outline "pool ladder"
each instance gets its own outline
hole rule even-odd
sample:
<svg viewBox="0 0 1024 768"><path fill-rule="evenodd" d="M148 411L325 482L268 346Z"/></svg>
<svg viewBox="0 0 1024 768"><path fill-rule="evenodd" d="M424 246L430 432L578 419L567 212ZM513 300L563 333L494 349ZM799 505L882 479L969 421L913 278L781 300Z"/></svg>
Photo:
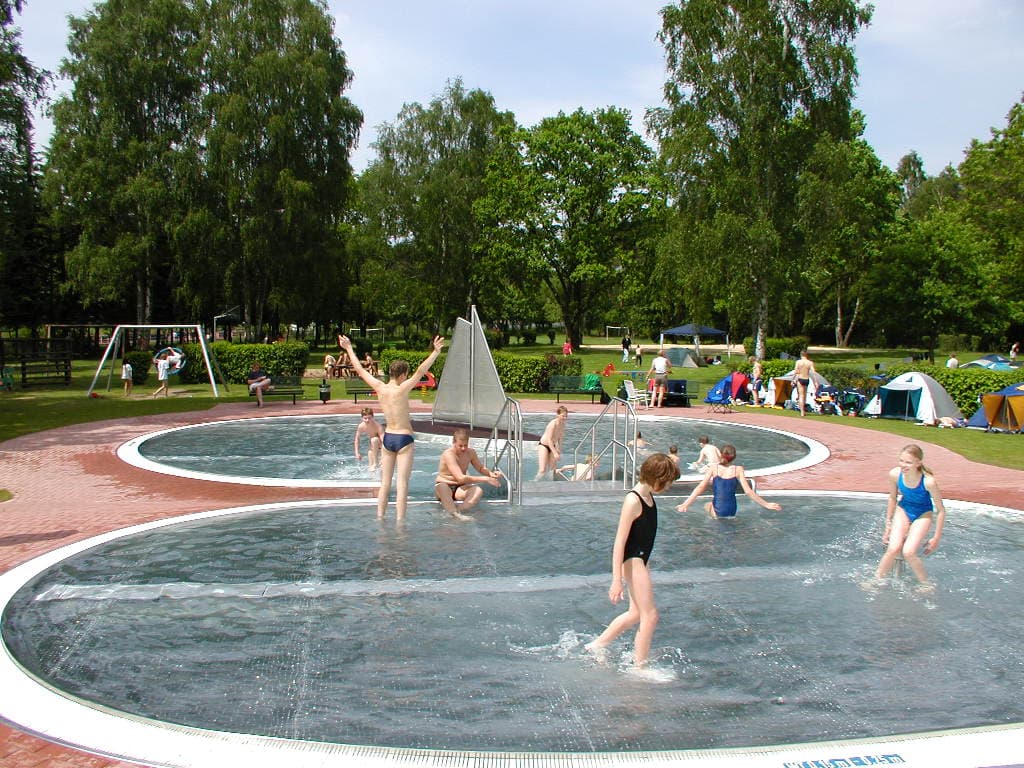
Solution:
<svg viewBox="0 0 1024 768"><path fill-rule="evenodd" d="M637 414L632 404L615 396L596 417L591 425L573 449L574 463L580 464L588 454L597 457L597 463L610 454L612 461L611 480L603 479L599 471L593 478L575 483L575 489L608 490L614 488L628 489L636 483L637 467L635 443L638 430ZM507 398L484 448L485 463L489 466L502 469L506 479L508 502L521 503L525 481L523 471L524 441L523 421L520 403L512 398ZM543 487L550 489L546 482Z"/></svg>
<svg viewBox="0 0 1024 768"><path fill-rule="evenodd" d="M506 397L506 401L497 419L484 448L484 463L491 467L501 469L505 475L508 499L509 502L521 503L523 482L523 421L520 403L515 399Z"/></svg>
<svg viewBox="0 0 1024 768"><path fill-rule="evenodd" d="M638 430L638 422L636 412L632 404L618 397L613 397L603 410L599 413L590 427L574 448L574 465L584 463L587 456L594 456L597 464L610 453L612 469L609 480L603 479L600 471L594 472L589 480L577 481L577 485L582 484L593 489L607 490L613 488L629 489L635 484L637 475L636 442Z"/></svg>

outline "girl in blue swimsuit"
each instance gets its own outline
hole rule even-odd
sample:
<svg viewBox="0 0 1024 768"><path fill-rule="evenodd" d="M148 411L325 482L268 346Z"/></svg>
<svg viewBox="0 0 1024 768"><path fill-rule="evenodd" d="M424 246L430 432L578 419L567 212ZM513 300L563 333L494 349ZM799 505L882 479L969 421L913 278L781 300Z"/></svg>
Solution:
<svg viewBox="0 0 1024 768"><path fill-rule="evenodd" d="M594 651L605 648L623 632L634 625L639 624L634 641L634 664L639 667L646 665L653 636L658 620L650 574L647 566L657 531L657 510L653 495L669 488L678 476L678 469L667 455L658 453L647 458L641 466L639 480L623 501L612 554L612 579L608 594L612 604L618 603L623 597L623 580L628 589L629 603L628 610L614 619L600 636L586 646L587 650Z"/></svg>
<svg viewBox="0 0 1024 768"><path fill-rule="evenodd" d="M899 465L889 471L889 492L883 541L887 548L877 568L876 579L884 579L888 574L900 553L922 585L928 585L926 570L918 553L934 519L935 525L934 533L924 546L924 554L930 554L936 550L941 538L945 515L944 505L936 479L923 463L923 450L917 445L911 444L904 447L899 456Z"/></svg>
<svg viewBox="0 0 1024 768"><path fill-rule="evenodd" d="M746 476L743 466L732 464L736 456L736 448L729 444L722 446L720 462L707 468L704 478L687 499L675 509L680 512L686 512L693 501L710 486L712 490L712 501L705 503L705 509L710 517L735 517L737 509L736 496L737 488L742 488L743 492L763 508L779 512L783 508L778 503L765 501L752 487Z"/></svg>

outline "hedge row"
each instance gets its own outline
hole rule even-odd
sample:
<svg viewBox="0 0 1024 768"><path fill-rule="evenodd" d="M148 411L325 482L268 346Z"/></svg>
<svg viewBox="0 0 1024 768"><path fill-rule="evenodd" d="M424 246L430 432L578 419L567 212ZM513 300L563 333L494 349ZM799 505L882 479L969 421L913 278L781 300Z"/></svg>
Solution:
<svg viewBox="0 0 1024 768"><path fill-rule="evenodd" d="M502 385L506 392L527 393L537 393L546 391L549 378L553 375L582 375L582 362L580 357L550 354L540 357L524 357L496 351L491 354ZM383 350L379 362L380 372L385 373L393 360L400 359L405 360L413 371L428 356L429 352L416 350L400 350L391 348ZM430 369L432 373L439 378L446 361L446 353L442 353Z"/></svg>
<svg viewBox="0 0 1024 768"><path fill-rule="evenodd" d="M235 344L225 341L217 341L209 347L228 383L244 384L254 362L258 362L271 375L302 375L306 367L309 353L308 346L301 342L286 342L271 344ZM206 383L209 379L200 344L190 343L179 346L186 358L186 365L177 375L182 384ZM126 357L133 367L133 380L135 384L144 384L155 367L153 356L158 350L129 352Z"/></svg>
<svg viewBox="0 0 1024 768"><path fill-rule="evenodd" d="M803 336L780 338L766 338L764 360L776 360L784 353L792 357L798 357L803 350L807 349L810 343L809 337ZM755 352L754 347L756 340L752 337L747 337L742 341L747 356L753 356Z"/></svg>
<svg viewBox="0 0 1024 768"><path fill-rule="evenodd" d="M880 381L873 378L875 372L866 372L860 368L847 366L824 364L815 364L816 370L834 386L840 389L860 389L866 391L872 390L879 385ZM794 360L786 360L770 359L762 362L762 370L765 381L769 381L775 377L782 376L794 370ZM738 370L749 375L753 369L749 361L738 365Z"/></svg>

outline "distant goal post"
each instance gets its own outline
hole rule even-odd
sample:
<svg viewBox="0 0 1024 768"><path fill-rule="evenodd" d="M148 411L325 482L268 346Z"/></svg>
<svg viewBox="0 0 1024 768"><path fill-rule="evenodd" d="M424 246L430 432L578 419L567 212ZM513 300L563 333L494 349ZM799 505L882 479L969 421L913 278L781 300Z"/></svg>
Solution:
<svg viewBox="0 0 1024 768"><path fill-rule="evenodd" d="M629 327L625 326L617 326L605 325L605 338L607 339L620 336L631 336Z"/></svg>
<svg viewBox="0 0 1024 768"><path fill-rule="evenodd" d="M366 328L364 333L362 328L349 328L348 337L353 339L358 338L367 338L371 339L378 338L382 344L384 341L384 328L380 327L375 327L371 328Z"/></svg>

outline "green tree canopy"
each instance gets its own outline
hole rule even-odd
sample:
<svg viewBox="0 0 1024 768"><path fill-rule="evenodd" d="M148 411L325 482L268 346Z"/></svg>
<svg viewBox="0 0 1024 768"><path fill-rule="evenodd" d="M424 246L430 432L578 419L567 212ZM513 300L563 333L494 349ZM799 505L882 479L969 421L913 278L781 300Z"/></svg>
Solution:
<svg viewBox="0 0 1024 768"><path fill-rule="evenodd" d="M71 94L58 102L46 189L60 224L75 233L76 244L68 255L69 277L86 302L118 301L134 308L138 321L203 316L228 303L243 303L248 321L259 329L266 309L301 316L324 300L342 254L338 236L351 174L348 160L362 117L342 93L352 80L323 1L305 0L108 0L80 19L73 19L69 53L61 72L74 82Z"/></svg>
<svg viewBox="0 0 1024 768"><path fill-rule="evenodd" d="M1017 336L1024 322L1024 297L1020 292L1021 277L1024 273L1024 99L1013 105L1008 115L1006 128L994 130L989 141L973 141L960 168L965 217L979 228L992 243L992 273L987 289L1005 311L1007 322L1016 325Z"/></svg>
<svg viewBox="0 0 1024 768"><path fill-rule="evenodd" d="M630 127L628 111L610 108L587 113L582 110L542 120L536 127L509 132L487 171L487 195L476 208L484 227L479 251L489 280L505 281L518 289L519 295L538 295L542 286L558 304L568 337L578 347L589 318L603 316L621 282L620 271L625 259L649 236L650 223L660 214L661 204L657 185L651 175L652 151Z"/></svg>
<svg viewBox="0 0 1024 768"><path fill-rule="evenodd" d="M934 350L939 333L957 333L990 337L998 328L1000 314L989 288L991 276L992 247L982 231L964 218L958 205L934 209L924 220L902 220L893 230L868 277L865 290L869 316L874 318L878 343L889 345L925 346Z"/></svg>
<svg viewBox="0 0 1024 768"><path fill-rule="evenodd" d="M850 108L856 74L852 37L870 19L870 10L854 0L810 3L799 0L685 0L664 9L660 38L665 47L669 74L665 89L667 107L652 111L648 122L659 139L680 217L672 238L686 260L698 270L695 279L682 284L688 301L700 309L709 295L718 295L717 306L739 319L754 317L758 350L761 354L772 305L787 304L786 294L797 281L795 254L799 245L792 220L796 180L817 136L825 132L842 141L851 137Z"/></svg>
<svg viewBox="0 0 1024 768"><path fill-rule="evenodd" d="M836 346L849 346L859 318L865 280L877 261L878 249L894 219L899 198L897 179L892 172L883 166L869 145L861 139L838 140L824 133L806 161L800 178L797 196L797 227L804 237L806 253L805 278L814 299L810 308L821 312L821 317L833 326Z"/></svg>
<svg viewBox="0 0 1024 768"><path fill-rule="evenodd" d="M416 103L404 105L395 123L381 126L374 146L378 156L359 180L362 191L362 221L389 245L391 267L384 273L368 267L360 280L363 294L392 293L383 303L374 302L379 312L390 304L407 308L412 297L417 297L419 318L430 318L433 328L447 328L476 301L477 265L473 250L480 237L480 227L473 214L473 205L484 193L484 175L501 129L515 126L513 114L496 110L492 95L480 90L466 90L459 79L448 83L443 93L426 107ZM390 292L374 288L370 280L374 274L392 281Z"/></svg>
<svg viewBox="0 0 1024 768"><path fill-rule="evenodd" d="M46 194L60 227L74 231L77 242L67 257L68 278L86 306L103 302L121 303L134 308L136 322L151 322L157 301L167 310L168 281L173 257L170 231L183 214L176 196L176 166L183 148L189 144L190 121L196 114L199 79L189 55L198 41L199 18L195 9L181 0L114 0L97 6L83 18L72 18L69 54L60 72L73 82L71 94L58 100L54 110L55 127L46 179Z"/></svg>
<svg viewBox="0 0 1024 768"><path fill-rule="evenodd" d="M23 54L19 30L13 26L15 12L21 12L21 0L0 0L0 322L38 326L49 306L46 298L52 295L52 260L48 258L39 197L38 175L32 137L32 108L43 101L49 75L35 67Z"/></svg>

